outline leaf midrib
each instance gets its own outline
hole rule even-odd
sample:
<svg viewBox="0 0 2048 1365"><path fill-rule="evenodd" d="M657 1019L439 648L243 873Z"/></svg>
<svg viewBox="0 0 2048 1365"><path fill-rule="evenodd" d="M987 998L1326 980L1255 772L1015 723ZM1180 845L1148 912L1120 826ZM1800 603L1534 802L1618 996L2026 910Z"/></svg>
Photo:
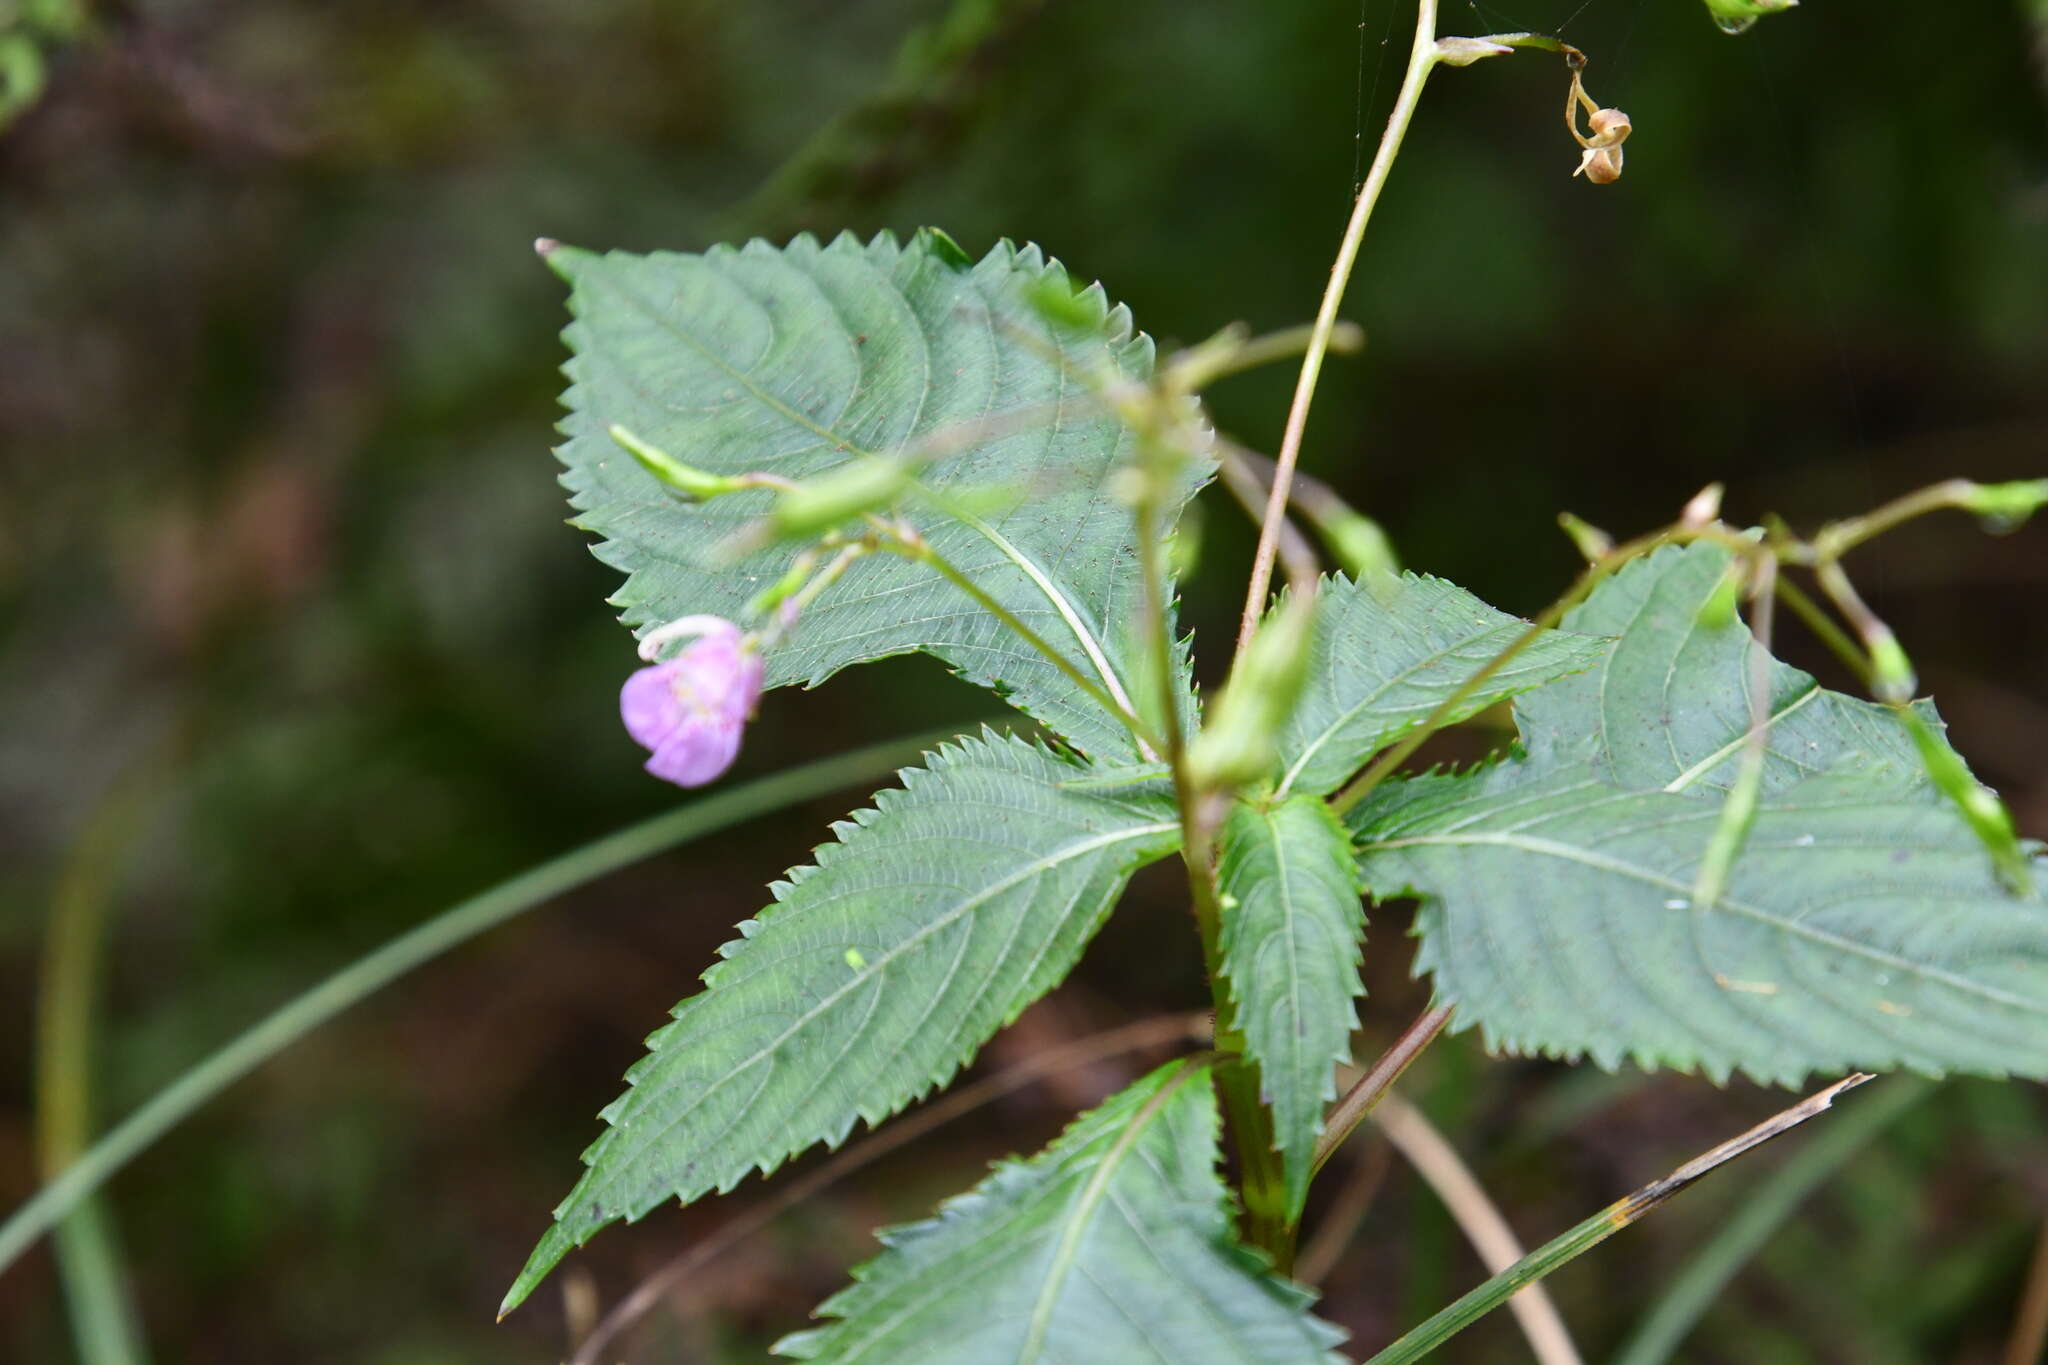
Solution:
<svg viewBox="0 0 2048 1365"><path fill-rule="evenodd" d="M1179 829L1178 822L1159 822L1099 835L1074 843L1030 863L968 897L894 947L868 960L864 968L853 973L841 987L826 995L776 1037L701 1090L696 1100L621 1156L606 1158L616 1171L630 1168L648 1149L665 1140L671 1132L733 1080L778 1051L789 1039L859 986L866 983L903 954L1020 882L1099 849ZM613 1132L623 1134L625 1129L614 1127Z"/></svg>
<svg viewBox="0 0 2048 1365"><path fill-rule="evenodd" d="M1059 1295L1079 1255L1080 1242L1108 1190L1109 1181L1117 1166L1133 1149L1146 1126L1153 1121L1180 1087L1202 1071L1199 1064L1190 1063L1164 1084L1133 1117L1095 1167L1088 1182L1064 1215L1065 1227L1056 1245L1017 1358L1017 1365L1034 1365L1039 1359Z"/></svg>
<svg viewBox="0 0 2048 1365"><path fill-rule="evenodd" d="M1783 918L1778 912L1737 899L1724 892L1712 909L1729 909L1776 930L1948 986L1958 992L2020 1011L2048 1016L2048 1003L2034 1001L1943 970ZM1484 833L1476 834L1409 836L1359 845L1362 854L1418 846L1501 846L1573 862L1684 895L1690 901L1693 886L1623 859L1541 836ZM1689 904L1687 914L1698 911Z"/></svg>
<svg viewBox="0 0 2048 1365"><path fill-rule="evenodd" d="M1741 750L1749 739L1746 731L1683 771L1661 790L1667 793L1682 792L1700 778ZM1766 734L1779 723L1821 695L1823 690L1816 681L1810 681L1807 689L1794 700L1770 715L1765 722Z"/></svg>

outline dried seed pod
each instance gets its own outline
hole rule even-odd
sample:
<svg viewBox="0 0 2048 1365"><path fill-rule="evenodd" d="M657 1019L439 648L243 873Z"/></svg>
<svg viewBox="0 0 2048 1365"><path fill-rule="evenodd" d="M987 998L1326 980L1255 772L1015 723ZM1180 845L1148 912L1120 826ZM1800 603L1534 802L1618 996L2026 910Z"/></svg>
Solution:
<svg viewBox="0 0 2048 1365"><path fill-rule="evenodd" d="M1583 154L1581 163L1574 175L1584 174L1591 183L1600 184L1612 183L1621 177L1623 166L1623 150L1618 147L1588 148Z"/></svg>
<svg viewBox="0 0 2048 1365"><path fill-rule="evenodd" d="M1628 115L1620 109L1611 107L1598 110L1588 117L1588 125L1592 144L1599 147L1616 146L1626 140L1632 130L1632 125Z"/></svg>

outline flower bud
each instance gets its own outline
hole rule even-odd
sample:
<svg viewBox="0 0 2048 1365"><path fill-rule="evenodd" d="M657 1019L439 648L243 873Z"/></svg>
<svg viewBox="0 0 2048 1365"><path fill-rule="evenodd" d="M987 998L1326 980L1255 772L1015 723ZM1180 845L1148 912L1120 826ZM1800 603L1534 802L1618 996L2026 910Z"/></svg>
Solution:
<svg viewBox="0 0 2048 1365"><path fill-rule="evenodd" d="M1742 589L1743 567L1739 561L1730 565L1721 576L1699 609L1698 620L1705 627L1716 630L1725 628L1735 622Z"/></svg>
<svg viewBox="0 0 2048 1365"><path fill-rule="evenodd" d="M795 485L779 497L770 516L773 529L781 538L810 539L860 515L884 508L898 496L909 483L909 470L898 460L866 456Z"/></svg>
<svg viewBox="0 0 2048 1365"><path fill-rule="evenodd" d="M1745 32L1762 16L1795 8L1799 0L1705 0L1706 7L1716 26L1725 33L1738 34Z"/></svg>
<svg viewBox="0 0 2048 1365"><path fill-rule="evenodd" d="M620 697L621 718L630 736L653 754L645 765L647 772L682 787L702 786L726 772L737 755L743 730L762 690L763 664L758 652L733 623L713 616L688 617L649 635L649 642L687 632L698 636L672 659L636 670L623 685Z"/></svg>
<svg viewBox="0 0 2048 1365"><path fill-rule="evenodd" d="M1230 677L1188 755L1189 776L1197 789L1206 791L1241 785L1269 775L1278 761L1278 739L1298 703L1308 678L1315 609L1313 594L1291 594L1279 611L1263 622L1232 668Z"/></svg>
<svg viewBox="0 0 2048 1365"><path fill-rule="evenodd" d="M1346 506L1318 519L1318 526L1329 548L1345 571L1355 580L1363 580L1370 576L1397 574L1400 568L1399 558L1384 530L1376 521Z"/></svg>
<svg viewBox="0 0 2048 1365"><path fill-rule="evenodd" d="M1679 523L1684 528L1695 530L1705 527L1719 518L1725 489L1723 484L1716 482L1704 487L1687 502L1681 512Z"/></svg>
<svg viewBox="0 0 2048 1365"><path fill-rule="evenodd" d="M1865 640L1871 653L1873 693L1881 700L1893 703L1903 703L1911 700L1917 687L1917 676L1909 658L1893 633L1887 628L1880 627Z"/></svg>
<svg viewBox="0 0 2048 1365"><path fill-rule="evenodd" d="M1611 535L1568 511L1559 513L1557 520L1559 525L1571 539L1582 557L1590 563L1598 562L1612 552L1614 545Z"/></svg>
<svg viewBox="0 0 2048 1365"><path fill-rule="evenodd" d="M615 442L629 453L640 466L666 486L690 501L701 501L743 488L744 484L735 478L717 475L685 464L667 453L649 444L621 425L612 424L607 432Z"/></svg>
<svg viewBox="0 0 2048 1365"><path fill-rule="evenodd" d="M1988 530L2002 534L2016 529L2036 511L2048 504L2048 478L1974 486L1961 502L1964 508L1983 519Z"/></svg>

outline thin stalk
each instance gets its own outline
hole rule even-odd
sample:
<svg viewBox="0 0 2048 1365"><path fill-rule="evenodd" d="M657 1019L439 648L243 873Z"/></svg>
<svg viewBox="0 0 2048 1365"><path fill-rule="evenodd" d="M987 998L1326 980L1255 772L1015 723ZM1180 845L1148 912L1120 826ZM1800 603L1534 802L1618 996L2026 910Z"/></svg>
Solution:
<svg viewBox="0 0 2048 1365"><path fill-rule="evenodd" d="M67 855L55 889L39 979L36 1085L37 1143L44 1179L55 1179L86 1150L92 1130L91 1072L93 1019L97 1011L107 914L118 888L119 872L154 787L149 769L126 777L103 801ZM140 1321L121 1259L115 1230L105 1207L97 1199L77 1206L55 1230L57 1262L79 1358L88 1365L135 1365L149 1358Z"/></svg>
<svg viewBox="0 0 2048 1365"><path fill-rule="evenodd" d="M1414 1105L1391 1093L1384 1096L1374 1114L1376 1124L1441 1201L1491 1274L1500 1274L1526 1254L1505 1218L1453 1147ZM1540 1365L1582 1365L1582 1359L1554 1302L1540 1284L1530 1283L1508 1298L1508 1305Z"/></svg>
<svg viewBox="0 0 2048 1365"><path fill-rule="evenodd" d="M1757 559L1752 591L1752 621L1746 656L1746 679L1750 716L1737 773L1724 798L1720 816L1697 869L1691 899L1695 909L1712 909L1719 903L1735 861L1745 845L1756 818L1768 756L1770 717L1770 688L1777 560L1766 550ZM1737 560L1732 571L1743 572L1743 563Z"/></svg>
<svg viewBox="0 0 2048 1365"><path fill-rule="evenodd" d="M1516 1262L1369 1359L1364 1365L1404 1365L1421 1359L1468 1326L1496 1308L1524 1286L1536 1282L1632 1224L1721 1165L1822 1112L1843 1092L1874 1078L1866 1073L1856 1073L1831 1085L1612 1204Z"/></svg>
<svg viewBox="0 0 2048 1365"><path fill-rule="evenodd" d="M1396 554L1379 524L1354 509L1326 482L1297 468L1290 489L1290 504L1314 526L1331 557L1356 578L1376 566L1391 570L1398 567ZM1260 522L1276 466L1270 458L1240 446L1226 443L1223 470L1231 491L1255 523ZM1297 530L1290 521L1283 527L1279 553L1283 565L1289 560L1288 534Z"/></svg>
<svg viewBox="0 0 2048 1365"><path fill-rule="evenodd" d="M1279 531L1322 364L1368 223L1411 122L1430 71L1439 57L1436 42L1437 0L1418 0L1416 29L1401 89L1344 233L1308 342L1275 465L1275 472L1255 554L1236 643L1238 651L1244 650L1265 610L1278 544Z"/></svg>
<svg viewBox="0 0 2048 1365"><path fill-rule="evenodd" d="M1847 632L1842 629L1809 594L1780 574L1775 581L1775 590L1778 597L1853 674L1866 688L1873 682L1870 662Z"/></svg>
<svg viewBox="0 0 2048 1365"><path fill-rule="evenodd" d="M763 814L881 776L916 758L930 745L958 733L957 726L864 748L747 783L620 830L518 875L456 905L352 963L250 1027L176 1079L103 1136L0 1225L0 1272L132 1159L222 1091L330 1019L433 958L553 898L648 857Z"/></svg>
<svg viewBox="0 0 2048 1365"><path fill-rule="evenodd" d="M1741 1208L1692 1254L1621 1348L1613 1365L1661 1365L1671 1358L1726 1286L1770 1241L1802 1204L1884 1129L1935 1089L1917 1078L1897 1077L1833 1122L1755 1188Z"/></svg>
<svg viewBox="0 0 2048 1365"><path fill-rule="evenodd" d="M1157 758L1156 740L1136 715L1101 686L1081 673L1077 667L1016 615L922 539L913 535L909 538L894 538L882 541L882 547L929 566L962 591L1046 659L1129 730L1147 759Z"/></svg>
<svg viewBox="0 0 2048 1365"><path fill-rule="evenodd" d="M775 1193L751 1205L639 1283L578 1344L570 1365L598 1365L609 1345L690 1276L787 1212L880 1158L943 1125L1046 1076L1130 1052L1182 1040L1200 1042L1208 1033L1210 1021L1207 1011L1139 1021L1038 1053L1008 1068L952 1092L923 1109L900 1118L816 1168L778 1188Z"/></svg>
<svg viewBox="0 0 2048 1365"><path fill-rule="evenodd" d="M1433 1007L1417 1017L1344 1095L1328 1116L1312 1156L1312 1171L1319 1171L1428 1045L1443 1031L1451 1016L1451 1007Z"/></svg>
<svg viewBox="0 0 2048 1365"><path fill-rule="evenodd" d="M1172 660L1171 628L1167 617L1158 500L1149 487L1135 509L1142 589L1142 627L1151 652L1166 746L1182 829L1182 855L1188 874L1190 895L1215 1009L1215 1046L1223 1055L1213 1074L1238 1159L1245 1239L1268 1252L1283 1273L1292 1265L1295 1231L1289 1213L1284 1173L1270 1112L1263 1103L1257 1066L1244 1057L1244 1043L1234 1024L1232 1003L1222 965L1220 900L1215 881L1215 859L1210 821L1204 809L1205 797L1191 780Z"/></svg>
<svg viewBox="0 0 2048 1365"><path fill-rule="evenodd" d="M1910 492L1867 513L1830 524L1815 535L1813 542L1816 553L1823 558L1837 558L1859 545L1920 516L1946 509L1967 509L1970 498L1981 489L1975 482L1964 479L1951 479Z"/></svg>
<svg viewBox="0 0 2048 1365"><path fill-rule="evenodd" d="M1263 516L1270 485L1268 479L1262 478L1250 452L1227 441L1218 440L1219 473L1226 488L1256 525ZM1315 577L1317 562L1315 553L1306 537L1290 518L1283 515L1277 537L1277 555L1292 579L1305 573L1311 580Z"/></svg>

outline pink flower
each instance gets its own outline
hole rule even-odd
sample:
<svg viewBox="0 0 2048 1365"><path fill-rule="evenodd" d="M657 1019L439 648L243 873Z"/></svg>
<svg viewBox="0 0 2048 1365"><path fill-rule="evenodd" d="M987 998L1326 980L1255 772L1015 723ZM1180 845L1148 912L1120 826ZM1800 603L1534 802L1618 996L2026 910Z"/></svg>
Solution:
<svg viewBox="0 0 2048 1365"><path fill-rule="evenodd" d="M670 640L695 636L674 658L636 670L623 685L620 699L621 717L630 737L653 753L645 765L649 773L680 786L693 787L712 782L729 768L739 750L742 732L762 689L763 667L759 652L748 646L737 625L716 616L692 616L670 623L649 634L640 645L641 656L652 660Z"/></svg>

